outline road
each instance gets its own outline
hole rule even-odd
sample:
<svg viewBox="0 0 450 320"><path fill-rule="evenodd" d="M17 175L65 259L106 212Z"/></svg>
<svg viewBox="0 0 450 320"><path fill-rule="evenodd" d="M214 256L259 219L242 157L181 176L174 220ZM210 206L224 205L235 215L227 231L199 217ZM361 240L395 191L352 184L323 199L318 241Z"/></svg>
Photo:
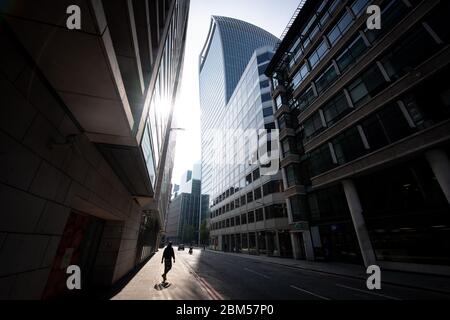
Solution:
<svg viewBox="0 0 450 320"><path fill-rule="evenodd" d="M193 255L189 255L188 251L176 251L176 262L168 277L170 286L166 288L161 285L161 250L120 290L116 293L113 299L122 300L127 299L144 300L148 299L175 300L385 300L450 299L450 295L389 284L382 283L382 290L370 291L366 288L365 280L300 269L273 263L269 261L259 261L240 255L233 255L195 249Z"/></svg>
<svg viewBox="0 0 450 320"><path fill-rule="evenodd" d="M267 262L256 261L242 256L230 255L208 251L195 250L192 256L183 252L179 253L180 260L188 265L213 288L218 292L223 299L244 300L335 300L400 300L423 299L450 299L450 296L438 293L393 285L382 284L382 290L369 291L364 280L347 277L338 276L295 268Z"/></svg>

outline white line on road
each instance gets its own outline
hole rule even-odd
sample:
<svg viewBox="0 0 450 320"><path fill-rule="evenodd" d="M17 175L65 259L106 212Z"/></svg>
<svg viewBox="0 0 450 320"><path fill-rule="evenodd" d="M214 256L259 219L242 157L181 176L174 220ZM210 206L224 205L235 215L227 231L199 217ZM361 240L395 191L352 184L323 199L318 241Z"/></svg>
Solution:
<svg viewBox="0 0 450 320"><path fill-rule="evenodd" d="M267 279L271 279L270 277L255 271L247 268L244 268L244 270L245 270L258 275Z"/></svg>
<svg viewBox="0 0 450 320"><path fill-rule="evenodd" d="M355 291L360 292L367 294L376 296L383 297L387 299L396 300L400 300L402 299L398 298L382 294L380 294L368 291L355 288L346 286L344 285L339 284L335 284L336 286L347 289Z"/></svg>
<svg viewBox="0 0 450 320"><path fill-rule="evenodd" d="M297 287L292 285L290 287L292 288L300 291L311 295L324 300L331 300L331 299L314 293Z"/></svg>

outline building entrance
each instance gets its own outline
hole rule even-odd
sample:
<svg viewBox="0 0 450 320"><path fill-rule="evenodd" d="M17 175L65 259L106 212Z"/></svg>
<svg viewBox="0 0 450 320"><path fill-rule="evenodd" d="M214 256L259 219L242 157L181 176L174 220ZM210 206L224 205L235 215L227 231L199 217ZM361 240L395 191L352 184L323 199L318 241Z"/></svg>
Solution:
<svg viewBox="0 0 450 320"><path fill-rule="evenodd" d="M61 298L70 294L79 294L88 292L92 285L92 274L105 223L105 220L100 219L93 216L72 211L69 217L61 239L59 245L47 283L43 298L46 299L52 299ZM81 291L69 291L66 282L69 275L66 272L69 265L75 265L80 267L81 273Z"/></svg>

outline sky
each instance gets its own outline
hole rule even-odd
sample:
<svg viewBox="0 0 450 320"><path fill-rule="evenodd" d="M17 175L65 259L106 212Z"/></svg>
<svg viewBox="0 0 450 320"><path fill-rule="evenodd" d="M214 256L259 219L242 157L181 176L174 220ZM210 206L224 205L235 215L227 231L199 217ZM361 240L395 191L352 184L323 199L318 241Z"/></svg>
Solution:
<svg viewBox="0 0 450 320"><path fill-rule="evenodd" d="M212 15L226 16L249 22L264 29L278 37L280 37L301 0L191 0L190 12L188 25L185 56L181 89L175 112L176 122L175 127L185 129L177 132L177 143L175 159L175 165L172 180L173 184L179 184L184 172L192 169L193 165L201 160L200 119L199 82L198 70L199 55L204 45L209 29Z"/></svg>

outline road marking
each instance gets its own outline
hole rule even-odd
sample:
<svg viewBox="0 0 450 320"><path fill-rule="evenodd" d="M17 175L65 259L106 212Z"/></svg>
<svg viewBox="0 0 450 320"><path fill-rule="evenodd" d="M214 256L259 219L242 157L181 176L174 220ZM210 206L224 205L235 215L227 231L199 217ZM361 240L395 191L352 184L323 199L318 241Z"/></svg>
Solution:
<svg viewBox="0 0 450 320"><path fill-rule="evenodd" d="M182 263L189 273L193 275L195 279L199 282L200 285L211 298L213 300L224 300L224 299L221 294L214 289L205 279L199 276L189 264L189 263L181 259Z"/></svg>
<svg viewBox="0 0 450 320"><path fill-rule="evenodd" d="M290 287L297 290L311 295L324 300L331 300L331 299L314 293L304 289L302 289L293 285L290 286Z"/></svg>
<svg viewBox="0 0 450 320"><path fill-rule="evenodd" d="M339 284L335 284L336 286L347 289L355 291L360 292L371 295L382 297L393 300L400 300L402 299L398 298L382 294L380 294L368 291L355 288L346 286L344 285Z"/></svg>
<svg viewBox="0 0 450 320"><path fill-rule="evenodd" d="M263 274L247 268L244 268L244 270L245 270L258 275L267 279L271 279L270 277Z"/></svg>

